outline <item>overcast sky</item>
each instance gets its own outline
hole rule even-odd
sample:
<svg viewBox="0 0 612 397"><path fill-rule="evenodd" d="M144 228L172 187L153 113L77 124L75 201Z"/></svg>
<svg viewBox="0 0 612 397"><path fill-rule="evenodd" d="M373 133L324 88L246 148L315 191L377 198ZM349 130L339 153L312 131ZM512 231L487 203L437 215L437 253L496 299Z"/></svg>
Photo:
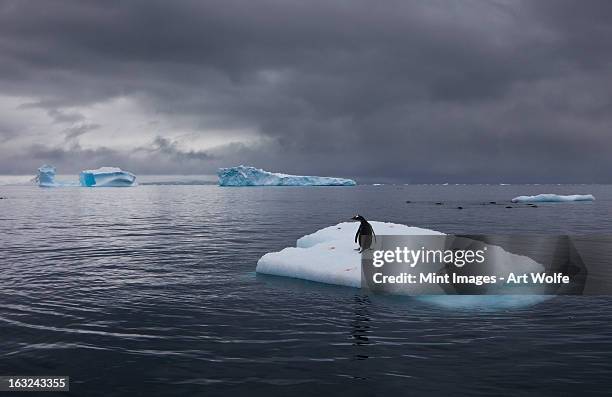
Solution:
<svg viewBox="0 0 612 397"><path fill-rule="evenodd" d="M116 1L0 0L0 174L33 174L42 163L54 164L62 174L105 165L119 166L139 174L213 174L218 167L247 164L275 171L407 182L612 182L612 1L401 0L397 1L324 0Z"/></svg>

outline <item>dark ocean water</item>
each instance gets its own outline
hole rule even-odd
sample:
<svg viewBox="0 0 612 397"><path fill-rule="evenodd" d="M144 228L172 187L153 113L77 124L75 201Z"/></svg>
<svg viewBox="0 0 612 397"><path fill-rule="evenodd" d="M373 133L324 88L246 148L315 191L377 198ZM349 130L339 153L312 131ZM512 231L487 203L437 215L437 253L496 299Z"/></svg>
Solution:
<svg viewBox="0 0 612 397"><path fill-rule="evenodd" d="M0 239L0 375L70 375L72 396L82 396L375 395L570 395L609 394L612 371L612 297L558 297L534 306L512 310L466 311L438 308L409 298L368 295L364 291L254 274L256 262L264 253L293 245L298 237L347 219L357 211L370 219L415 225L450 233L526 233L587 234L612 232L612 186L360 186L353 188L224 188L202 185L147 185L134 188L73 188L41 189L29 186L0 186ZM598 201L504 208L515 195L543 193L593 193ZM500 205L480 205L493 200Z"/></svg>

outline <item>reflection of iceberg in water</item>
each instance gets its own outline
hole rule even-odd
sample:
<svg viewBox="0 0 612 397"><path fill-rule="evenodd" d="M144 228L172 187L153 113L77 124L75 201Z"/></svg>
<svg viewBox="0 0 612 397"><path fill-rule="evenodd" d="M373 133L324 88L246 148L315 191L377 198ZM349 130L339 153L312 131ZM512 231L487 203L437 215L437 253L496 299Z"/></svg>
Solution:
<svg viewBox="0 0 612 397"><path fill-rule="evenodd" d="M136 185L136 176L130 172L124 171L116 167L103 167L93 170L85 170L80 173L79 178L79 182L56 181L56 171L55 167L48 165L43 165L38 170L38 175L33 179L41 187L61 187L72 186L95 187L127 187Z"/></svg>
<svg viewBox="0 0 612 397"><path fill-rule="evenodd" d="M552 298L550 295L435 295L425 296L426 295L417 297L420 301L451 309L476 309L480 310L503 309L510 309L530 306Z"/></svg>
<svg viewBox="0 0 612 397"><path fill-rule="evenodd" d="M359 224L346 222L322 229L312 234L299 238L295 247L289 247L277 252L268 253L259 259L256 269L257 273L295 278L329 284L360 288L362 272L361 265L361 255L355 250L356 246L353 239ZM476 309L500 309L521 307L535 304L551 298L553 296L537 295L423 295L415 297L424 302L447 308ZM503 271L510 266L521 271L541 271L545 269L541 265L523 256L512 254L497 246L491 254L496 256L496 267L492 269L492 275ZM371 221L377 235L413 236L444 235L437 231L398 224ZM403 295L418 295L419 291L414 290L412 286L407 286L405 290L396 292ZM440 294L445 293L440 289Z"/></svg>

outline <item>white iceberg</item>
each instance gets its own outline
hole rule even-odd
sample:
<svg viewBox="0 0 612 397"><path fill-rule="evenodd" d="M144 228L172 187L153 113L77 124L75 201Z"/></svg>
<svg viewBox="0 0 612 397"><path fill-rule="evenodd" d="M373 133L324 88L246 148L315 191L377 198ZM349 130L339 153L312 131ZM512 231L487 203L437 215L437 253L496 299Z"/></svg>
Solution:
<svg viewBox="0 0 612 397"><path fill-rule="evenodd" d="M257 263L256 272L263 274L288 277L323 283L357 288L361 288L361 255L354 249L358 247L353 240L360 223L344 222L320 230L297 240L296 247L289 247L277 252L266 253ZM419 300L445 307L460 308L481 308L492 309L516 307L537 303L550 298L550 296L536 295L482 295L478 296L466 295L443 295L442 288L439 295L428 295L416 296ZM506 252L500 247L490 246L488 255L495 258L489 262L495 265L491 270L490 275L506 273L511 269L519 273L530 271L534 272L543 271L544 267L530 258ZM377 235L403 235L420 236L445 234L433 230L391 223L371 221L371 223ZM418 295L420 286L416 285L403 285L401 290L395 290L392 292L404 295Z"/></svg>
<svg viewBox="0 0 612 397"><path fill-rule="evenodd" d="M116 167L103 167L93 170L82 170L79 176L79 179L81 186L88 187L127 187L136 185L136 176L130 172L124 171Z"/></svg>
<svg viewBox="0 0 612 397"><path fill-rule="evenodd" d="M34 181L36 181L40 187L55 187L59 186L55 179L56 175L56 171L55 167L48 165L42 165L38 170L38 174Z"/></svg>
<svg viewBox="0 0 612 397"><path fill-rule="evenodd" d="M219 186L353 186L357 184L354 180L341 178L329 177L307 176L301 176L278 173L274 173L253 167L241 165L240 166L227 168L220 168L218 171Z"/></svg>
<svg viewBox="0 0 612 397"><path fill-rule="evenodd" d="M516 197L511 200L514 203L537 202L561 202L584 201L594 201L595 197L591 194L583 195L568 195L546 194L538 194L540 195L528 196L520 196Z"/></svg>

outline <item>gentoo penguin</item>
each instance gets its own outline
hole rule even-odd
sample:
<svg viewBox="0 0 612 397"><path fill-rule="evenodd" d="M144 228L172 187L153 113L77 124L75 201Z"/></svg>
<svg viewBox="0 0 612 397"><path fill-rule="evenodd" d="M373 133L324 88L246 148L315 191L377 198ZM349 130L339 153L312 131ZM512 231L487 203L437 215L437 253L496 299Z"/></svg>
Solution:
<svg viewBox="0 0 612 397"><path fill-rule="evenodd" d="M376 240L376 237L373 228L362 215L358 214L351 218L353 220L359 221L360 225L355 236L355 242L360 244L359 254L366 250L369 249L372 243L372 239Z"/></svg>

